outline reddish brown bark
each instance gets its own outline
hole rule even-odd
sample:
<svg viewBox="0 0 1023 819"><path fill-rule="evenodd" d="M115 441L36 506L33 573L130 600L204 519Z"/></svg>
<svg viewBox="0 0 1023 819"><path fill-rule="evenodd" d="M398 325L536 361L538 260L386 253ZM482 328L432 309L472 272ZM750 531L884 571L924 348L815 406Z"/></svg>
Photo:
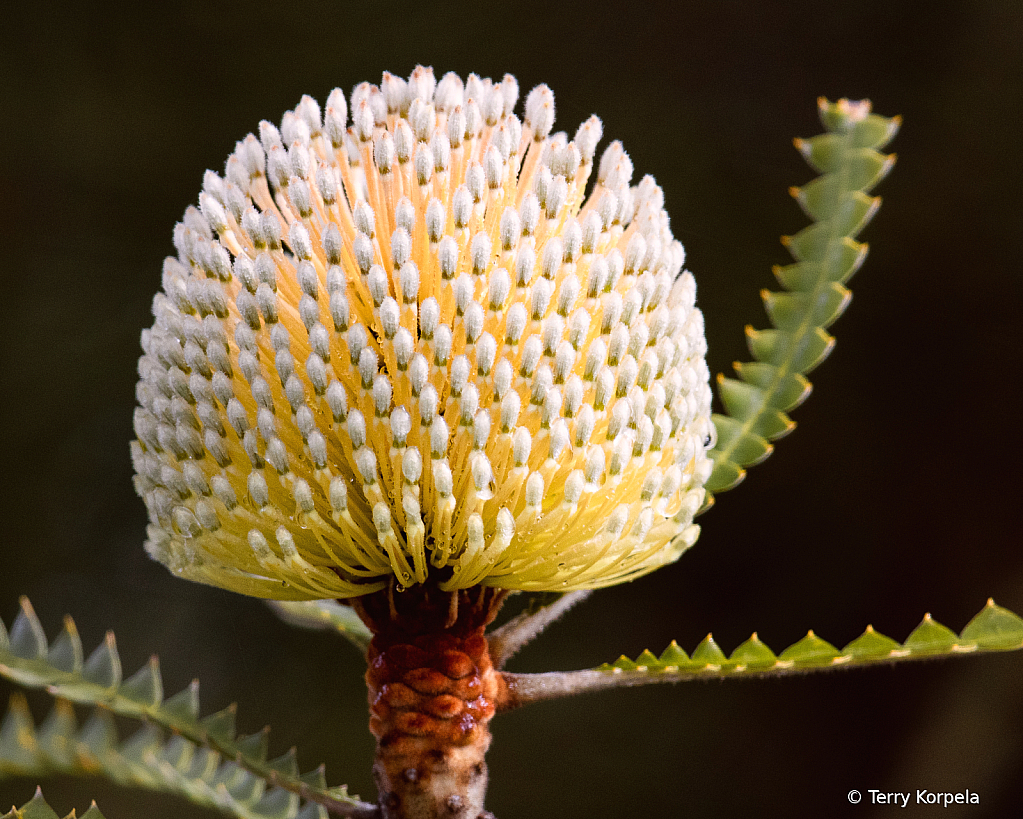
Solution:
<svg viewBox="0 0 1023 819"><path fill-rule="evenodd" d="M378 740L374 773L384 819L475 819L487 816L483 806L487 782L487 769L484 756L490 743L489 721L507 697L503 677L493 668L484 629L494 618L506 593L480 587L447 594L432 586L418 586L400 593L390 589L353 600L353 605L374 634L368 653L367 681L370 711L370 730Z"/></svg>

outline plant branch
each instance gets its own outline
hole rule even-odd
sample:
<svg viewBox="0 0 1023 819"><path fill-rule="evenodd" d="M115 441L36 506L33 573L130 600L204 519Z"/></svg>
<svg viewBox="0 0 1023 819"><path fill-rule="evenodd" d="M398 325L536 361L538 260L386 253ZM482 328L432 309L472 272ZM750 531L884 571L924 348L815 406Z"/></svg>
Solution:
<svg viewBox="0 0 1023 819"><path fill-rule="evenodd" d="M589 589L564 594L552 603L533 611L522 612L488 635L491 657L495 668L501 669L515 653L534 639L548 626L562 616L570 609L587 598L592 593Z"/></svg>
<svg viewBox="0 0 1023 819"><path fill-rule="evenodd" d="M268 734L266 730L247 737L235 736L234 706L204 718L199 717L198 681L172 697L164 699L162 680L156 658L129 679L122 680L121 664L113 634L108 632L106 640L85 660L77 631L71 618L66 618L63 631L51 646L27 598L21 598L21 611L8 634L0 622L0 675L24 687L45 689L52 695L77 703L99 705L118 715L148 721L197 745L215 752L238 767L269 784L322 806L333 815L369 819L379 816L379 807L348 797L344 789L326 787L322 777L300 776L292 753L278 760L267 760Z"/></svg>
<svg viewBox="0 0 1023 819"><path fill-rule="evenodd" d="M499 710L507 710L527 704L605 689L704 679L777 677L823 670L883 664L987 652L1023 649L1023 619L990 601L959 635L935 621L928 614L902 645L868 627L864 633L840 650L810 632L802 639L776 656L755 634L727 657L709 634L689 657L674 641L659 657L646 650L635 660L623 657L614 663L587 670L525 674L502 673L508 692Z"/></svg>
<svg viewBox="0 0 1023 819"><path fill-rule="evenodd" d="M774 450L770 442L790 432L796 426L786 414L803 402L812 388L805 376L830 354L835 339L825 331L844 311L852 294L843 285L856 272L867 254L867 245L853 240L874 214L881 200L866 193L884 177L894 163L894 155L885 156L877 152L895 135L901 121L870 114L870 101L830 103L823 98L818 103L827 134L794 142L809 164L823 175L800 188L790 189L813 223L794 236L782 239L796 263L773 270L784 291L760 293L773 328L761 331L746 327L747 342L754 361L734 364L738 379L718 377L718 395L726 413L713 415L718 440L710 454L715 468L707 484L707 509L716 493L730 490L744 478L745 468L761 462Z"/></svg>

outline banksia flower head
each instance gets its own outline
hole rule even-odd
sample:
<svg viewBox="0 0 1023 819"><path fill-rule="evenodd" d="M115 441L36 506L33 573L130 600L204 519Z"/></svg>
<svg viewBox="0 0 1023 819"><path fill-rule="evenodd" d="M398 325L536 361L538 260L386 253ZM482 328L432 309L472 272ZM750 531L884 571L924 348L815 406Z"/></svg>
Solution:
<svg viewBox="0 0 1023 819"><path fill-rule="evenodd" d="M222 176L207 171L198 207L189 207L173 235L178 256L166 259L153 327L143 332L133 450L137 489L149 511L147 551L179 576L260 597L287 599L345 598L433 579L446 592L474 586L559 591L606 586L637 577L676 559L698 536L692 519L703 503L712 430L703 322L682 247L672 236L660 189L649 175L631 188L632 162L617 141L594 159L602 127L594 115L572 137L552 131L555 98L545 85L527 94L522 122L514 113L518 83L447 74L437 82L431 69L418 67L407 81L386 73L380 85L331 92L324 111L308 96L276 126L266 122L237 145Z"/></svg>

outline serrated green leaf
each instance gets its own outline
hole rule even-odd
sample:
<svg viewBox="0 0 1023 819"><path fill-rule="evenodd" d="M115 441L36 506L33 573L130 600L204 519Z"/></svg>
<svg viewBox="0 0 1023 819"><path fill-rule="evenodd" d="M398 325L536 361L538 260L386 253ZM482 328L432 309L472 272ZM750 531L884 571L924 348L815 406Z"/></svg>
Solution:
<svg viewBox="0 0 1023 819"><path fill-rule="evenodd" d="M200 710L199 693L199 680L193 680L191 684L181 691L164 701L161 707L163 712L177 720L191 724L197 723Z"/></svg>
<svg viewBox="0 0 1023 819"><path fill-rule="evenodd" d="M744 479L746 471L734 463L723 458L715 459L712 473L705 486L709 493L718 493L726 491L735 487Z"/></svg>
<svg viewBox="0 0 1023 819"><path fill-rule="evenodd" d="M118 740L117 732L113 717L107 710L97 708L78 734L79 753L86 752L95 759L100 760L108 754L116 747Z"/></svg>
<svg viewBox="0 0 1023 819"><path fill-rule="evenodd" d="M263 794L265 787L265 782L247 771L238 768L238 775L230 781L225 782L224 786L232 798L244 804L248 804L257 801Z"/></svg>
<svg viewBox="0 0 1023 819"><path fill-rule="evenodd" d="M870 247L865 243L859 243L848 237L844 237L840 241L829 244L828 249L828 255L821 269L824 276L824 281L844 284L858 271L866 257Z"/></svg>
<svg viewBox="0 0 1023 819"><path fill-rule="evenodd" d="M872 188L877 184L889 173L895 162L895 155L883 155L870 148L859 148L850 152L847 172L848 177L847 185L850 190L863 190Z"/></svg>
<svg viewBox="0 0 1023 819"><path fill-rule="evenodd" d="M119 662L111 635L76 672L70 628L64 628L70 636L56 640L52 654L46 650L46 640L27 600L23 602L16 645L27 657L16 655L9 644L0 645L0 676L81 703L101 703L108 710L98 709L80 731L75 732L73 711L67 703L60 703L38 734L31 723L31 715L16 708L5 719L12 742L0 750L0 769L10 769L17 763L21 773L40 775L57 770L77 774L103 774L118 783L178 793L194 802L229 811L244 819L260 819L252 808L264 796L268 782L293 795L296 814L300 795L320 804L337 807L339 802L363 812L372 809L340 790L300 780L294 767L278 760L279 771L266 764L267 732L233 741L229 710L200 721L197 683L162 704L162 684L156 659L121 685ZM151 724L120 745L112 714L148 720L174 734L166 743L160 730ZM278 803L270 799L265 805L276 812ZM68 740L61 746L58 735Z"/></svg>
<svg viewBox="0 0 1023 819"><path fill-rule="evenodd" d="M901 117L887 118L873 114L869 115L853 124L850 129L852 144L856 147L880 150L884 148L896 134L901 124Z"/></svg>
<svg viewBox="0 0 1023 819"><path fill-rule="evenodd" d="M727 658L720 648L714 640L712 634L708 634L701 642L693 652L690 658L690 663L698 665L720 665L727 662Z"/></svg>
<svg viewBox="0 0 1023 819"><path fill-rule="evenodd" d="M265 762L267 758L269 743L269 728L264 728L263 730L246 736L239 737L235 744L241 753L246 756L260 761Z"/></svg>
<svg viewBox="0 0 1023 819"><path fill-rule="evenodd" d="M947 653L960 642L957 634L931 618L930 614L926 614L919 626L912 632L903 645L904 648L910 650L913 654Z"/></svg>
<svg viewBox="0 0 1023 819"><path fill-rule="evenodd" d="M732 456L735 463L745 467L757 465L773 452L773 447L767 440L756 434L747 434L739 440L732 442Z"/></svg>
<svg viewBox="0 0 1023 819"><path fill-rule="evenodd" d="M775 367L763 362L737 362L733 365L740 379L757 388L765 395L765 399L771 401L771 406L783 413L787 413L803 402L812 390L810 383L799 373L782 374Z"/></svg>
<svg viewBox="0 0 1023 819"><path fill-rule="evenodd" d="M747 341L753 355L759 360L764 361L789 371L808 373L821 363L831 351L834 345L834 339L823 328L815 327L808 332L797 336L785 331L777 330L765 330L759 331L752 328L747 328Z"/></svg>
<svg viewBox="0 0 1023 819"><path fill-rule="evenodd" d="M861 191L848 191L838 177L829 175L816 178L802 188L795 188L790 191L795 197L806 214L816 222L825 223L843 236L856 236L873 216L880 204L880 197L871 197Z"/></svg>
<svg viewBox="0 0 1023 819"><path fill-rule="evenodd" d="M116 642L112 632L107 632L104 641L90 655L82 670L83 679L103 688L115 689L120 685L122 677L120 659L116 647Z"/></svg>
<svg viewBox="0 0 1023 819"><path fill-rule="evenodd" d="M787 290L799 292L810 291L823 280L824 265L817 263L804 261L785 265L774 265L771 270L778 283Z"/></svg>
<svg viewBox="0 0 1023 819"><path fill-rule="evenodd" d="M324 790L328 788L325 773L325 765L321 764L320 766L304 774L299 777L300 781L314 788Z"/></svg>
<svg viewBox="0 0 1023 819"><path fill-rule="evenodd" d="M294 794L280 788L276 788L263 795L259 801L252 809L252 813L260 819L293 819L297 813L299 805L299 797Z"/></svg>
<svg viewBox="0 0 1023 819"><path fill-rule="evenodd" d="M69 617L64 618L64 628L58 638L49 648L47 660L49 664L62 671L73 673L81 671L83 664L83 649L74 621Z"/></svg>
<svg viewBox="0 0 1023 819"><path fill-rule="evenodd" d="M27 598L22 597L20 601L20 610L11 629L9 637L9 649L12 654L26 660L42 660L46 658L48 651L47 638L40 622Z"/></svg>
<svg viewBox="0 0 1023 819"><path fill-rule="evenodd" d="M658 660L661 666L681 666L689 663L689 657L677 644L674 639L660 656Z"/></svg>
<svg viewBox="0 0 1023 819"><path fill-rule="evenodd" d="M808 322L814 326L826 328L836 321L851 300L851 292L839 283L830 282L811 293L781 293L764 290L762 296L768 315L774 325L780 329L790 331L797 331L802 324Z"/></svg>
<svg viewBox="0 0 1023 819"><path fill-rule="evenodd" d="M759 462L768 456L773 448L769 443L759 436L745 429L743 424L736 418L732 418L725 415L714 415L714 423L717 428L718 441L717 446L721 447L725 446L729 447L732 453L732 461L743 466L747 466ZM745 388L746 384L741 381L718 377L718 382L722 387L722 393L730 388L724 385L723 381L730 381Z"/></svg>
<svg viewBox="0 0 1023 819"><path fill-rule="evenodd" d="M719 439L734 441L741 436L744 425L738 422L746 420L763 409L763 395L762 391L742 381L727 378L719 375L718 382L719 394L731 420L729 434L725 434L720 427L718 431Z"/></svg>
<svg viewBox="0 0 1023 819"><path fill-rule="evenodd" d="M809 165L819 173L829 173L837 170L839 161L845 158L845 153L843 149L848 145L841 135L833 133L825 133L806 139L794 139L794 144Z"/></svg>
<svg viewBox="0 0 1023 819"><path fill-rule="evenodd" d="M299 774L297 758L297 749L293 746L283 755L267 762L267 766L271 769L286 776L297 778Z"/></svg>
<svg viewBox="0 0 1023 819"><path fill-rule="evenodd" d="M37 752L34 723L25 698L22 694L12 694L9 707L0 725L0 772L12 774L27 772L33 770Z"/></svg>
<svg viewBox="0 0 1023 819"><path fill-rule="evenodd" d="M774 665L777 661L777 657L766 644L761 641L755 632L750 638L735 649L729 658L730 662L751 668L765 667Z"/></svg>
<svg viewBox="0 0 1023 819"><path fill-rule="evenodd" d="M520 704L617 686L668 682L709 677L760 676L778 676L825 668L864 666L986 651L1023 650L1023 619L988 600L988 605L970 622L960 638L927 616L903 645L869 627L840 651L812 632L776 657L756 635L735 649L728 660L709 634L688 659L674 641L655 663L650 661L651 654L645 651L635 662L623 656L612 665L605 664L591 670L538 675L523 674L511 675ZM543 681L534 687L529 681L535 676Z"/></svg>
<svg viewBox="0 0 1023 819"><path fill-rule="evenodd" d="M213 777L220 763L221 758L219 754L206 747L196 747L186 768L181 769L185 779L195 781L207 781Z"/></svg>
<svg viewBox="0 0 1023 819"><path fill-rule="evenodd" d="M831 644L815 635L811 629L805 637L782 652L778 659L784 662L792 662L799 668L811 667L830 666L839 655L838 650Z"/></svg>
<svg viewBox="0 0 1023 819"><path fill-rule="evenodd" d="M163 701L163 687L158 658L153 655L148 663L127 680L123 682L119 690L119 694L129 700L145 707L157 708Z"/></svg>
<svg viewBox="0 0 1023 819"><path fill-rule="evenodd" d="M163 735L158 727L152 724L145 724L122 744L120 748L121 755L129 761L138 764L148 764L147 760L150 755L158 753L164 741Z"/></svg>
<svg viewBox="0 0 1023 819"><path fill-rule="evenodd" d="M869 114L869 104L841 100L835 103L821 101L821 116L829 132L807 140L796 139L795 145L822 176L802 187L789 190L814 222L793 236L782 238L797 263L775 269L775 276L788 293L762 293L773 329L757 330L747 327L747 340L757 368L743 372L747 365L735 365L745 388L729 380L719 380L719 395L727 413L741 423L729 429L715 418L715 426L726 431L710 454L715 466L706 488L710 494L735 487L744 473L742 467L756 463L771 454L765 444L792 430L792 423L784 413L801 403L810 389L803 376L821 363L831 350L835 341L825 330L841 315L851 294L842 286L861 265L868 248L853 238L872 217L880 202L866 193L890 168L894 158L883 156L873 149L894 135L898 122Z"/></svg>
<svg viewBox="0 0 1023 819"><path fill-rule="evenodd" d="M842 651L842 655L849 656L855 660L874 659L881 659L891 656L893 652L898 651L902 648L899 643L892 639L875 631L872 626L868 626L864 633L845 646Z"/></svg>
<svg viewBox="0 0 1023 819"><path fill-rule="evenodd" d="M41 790L37 788L36 792L33 798L19 809L12 811L8 816L18 817L16 819L60 819L43 797Z"/></svg>
<svg viewBox="0 0 1023 819"><path fill-rule="evenodd" d="M990 598L987 604L970 622L961 633L961 642L976 644L979 648L987 650L1011 650L1023 647L1023 619L1006 609L996 605Z"/></svg>
<svg viewBox="0 0 1023 819"><path fill-rule="evenodd" d="M236 735L236 720L237 704L232 704L226 708L202 719L201 724L209 736L221 742L232 742Z"/></svg>
<svg viewBox="0 0 1023 819"><path fill-rule="evenodd" d="M193 743L179 735L173 735L162 747L159 755L161 760L179 771L184 770L190 763L196 747Z"/></svg>
<svg viewBox="0 0 1023 819"><path fill-rule="evenodd" d="M36 739L39 749L46 757L50 766L60 771L72 770L75 765L75 750L73 739L78 733L78 728L73 707L65 700L58 699L50 713L37 731Z"/></svg>

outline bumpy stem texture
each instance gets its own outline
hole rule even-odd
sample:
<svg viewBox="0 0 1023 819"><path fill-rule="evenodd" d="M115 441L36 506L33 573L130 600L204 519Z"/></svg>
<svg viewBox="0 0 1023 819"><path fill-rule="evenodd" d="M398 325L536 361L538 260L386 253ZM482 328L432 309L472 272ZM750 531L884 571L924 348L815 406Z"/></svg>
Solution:
<svg viewBox="0 0 1023 819"><path fill-rule="evenodd" d="M367 679L370 710L370 730L378 740L374 772L384 819L475 819L487 816L483 806L488 777L484 756L490 744L489 722L505 697L505 682L492 665L484 629L493 619L505 595L499 590L478 588L446 593L433 586L418 586L399 593L392 588L356 599L354 606L374 634L369 649Z"/></svg>

